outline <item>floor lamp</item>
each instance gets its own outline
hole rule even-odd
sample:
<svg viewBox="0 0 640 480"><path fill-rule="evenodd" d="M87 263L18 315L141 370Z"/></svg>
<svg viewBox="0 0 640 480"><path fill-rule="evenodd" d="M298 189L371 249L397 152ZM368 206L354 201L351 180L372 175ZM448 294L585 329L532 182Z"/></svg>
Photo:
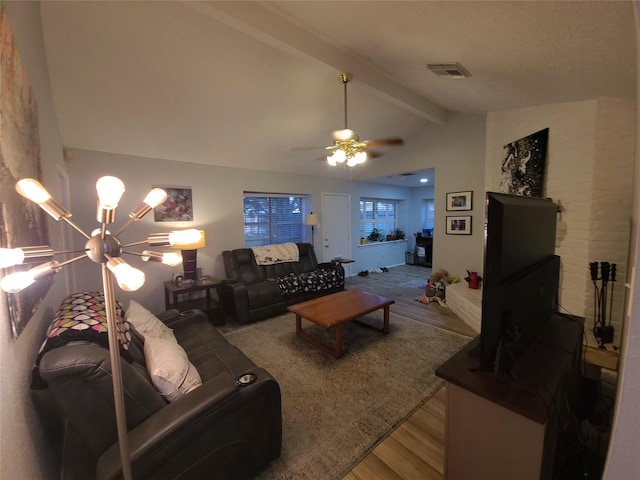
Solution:
<svg viewBox="0 0 640 480"><path fill-rule="evenodd" d="M38 263L34 268L9 274L0 280L0 288L9 293L17 293L31 285L37 280L57 273L66 265L86 257L101 266L108 330L108 338L113 384L115 411L123 477L127 480L132 478L128 441L116 320L114 281L125 291L135 291L144 284L145 276L143 272L131 266L120 257L124 253L140 256L143 261L155 261L174 266L182 261L180 253L161 253L145 249L141 254L123 250L134 245L165 246L175 245L185 240L180 238L180 232L153 234L144 240L124 245L117 238L127 227L143 218L154 208L167 200L166 191L154 187L145 198L129 215L129 219L115 235L106 230L107 225L113 223L118 203L125 190L123 182L116 177L106 176L98 180L96 186L98 197L97 220L101 226L89 235L71 221L72 213L55 200L37 180L28 178L17 181L16 188L19 194L36 203L57 221L63 220L87 239L84 249L73 251L54 251L48 246L16 248L0 248L0 269L26 263ZM81 253L77 257L61 262L52 259L55 254ZM194 243L194 239L187 239L187 243Z"/></svg>
<svg viewBox="0 0 640 480"><path fill-rule="evenodd" d="M319 224L318 223L318 219L317 215L312 212L310 212L310 213L306 215L305 221L305 225L309 225L311 226L312 236L312 244L315 249L314 234L314 227Z"/></svg>

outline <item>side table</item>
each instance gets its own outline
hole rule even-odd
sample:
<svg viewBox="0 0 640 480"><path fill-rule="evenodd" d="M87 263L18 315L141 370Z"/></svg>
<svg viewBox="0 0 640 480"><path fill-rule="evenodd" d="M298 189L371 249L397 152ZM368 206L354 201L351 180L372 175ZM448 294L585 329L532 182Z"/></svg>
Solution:
<svg viewBox="0 0 640 480"><path fill-rule="evenodd" d="M222 307L219 297L213 300L211 290L217 289L218 285L222 284L222 281L210 276L203 276L197 280L188 282L178 285L170 281L164 281L165 301L165 306L166 310L173 309L183 310L198 309L206 313L214 325L224 325L224 319ZM194 296L193 293L204 292L204 297L202 294Z"/></svg>

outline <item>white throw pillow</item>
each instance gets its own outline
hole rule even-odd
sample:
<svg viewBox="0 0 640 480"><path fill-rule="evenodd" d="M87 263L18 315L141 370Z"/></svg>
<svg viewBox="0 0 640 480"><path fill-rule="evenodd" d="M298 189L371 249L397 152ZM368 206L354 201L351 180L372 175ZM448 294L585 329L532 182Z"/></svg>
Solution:
<svg viewBox="0 0 640 480"><path fill-rule="evenodd" d="M144 353L148 372L156 389L170 402L174 401L202 384L201 378L195 367L189 362L186 352L178 343L170 340L147 337L144 344Z"/></svg>
<svg viewBox="0 0 640 480"><path fill-rule="evenodd" d="M145 337L145 342L148 337L170 340L177 343L177 341L172 330L167 326L153 314L138 303L133 300L130 300L128 309L125 313L125 319L133 325L137 331Z"/></svg>

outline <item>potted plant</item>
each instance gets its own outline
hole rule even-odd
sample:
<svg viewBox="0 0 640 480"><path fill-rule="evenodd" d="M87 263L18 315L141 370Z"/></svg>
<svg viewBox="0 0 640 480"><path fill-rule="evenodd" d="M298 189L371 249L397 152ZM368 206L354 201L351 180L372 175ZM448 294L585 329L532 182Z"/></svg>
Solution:
<svg viewBox="0 0 640 480"><path fill-rule="evenodd" d="M377 242L382 241L383 236L377 228L373 228L372 232L368 235L367 239L372 242Z"/></svg>
<svg viewBox="0 0 640 480"><path fill-rule="evenodd" d="M406 238L405 233L400 229L396 229L395 232L395 239L398 240L402 240Z"/></svg>

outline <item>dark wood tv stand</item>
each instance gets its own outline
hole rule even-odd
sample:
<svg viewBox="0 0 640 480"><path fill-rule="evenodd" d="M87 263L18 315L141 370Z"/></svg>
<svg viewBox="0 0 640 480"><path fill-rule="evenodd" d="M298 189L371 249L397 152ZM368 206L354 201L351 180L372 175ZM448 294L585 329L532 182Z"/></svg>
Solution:
<svg viewBox="0 0 640 480"><path fill-rule="evenodd" d="M575 414L577 403L576 396L581 368L583 322L578 318L554 315L538 339L527 350L508 375L478 371L479 359L472 353L479 343L479 336L437 369L436 374L447 382L445 466L445 477L451 480L489 478L493 480L508 479L552 479L566 420Z"/></svg>

